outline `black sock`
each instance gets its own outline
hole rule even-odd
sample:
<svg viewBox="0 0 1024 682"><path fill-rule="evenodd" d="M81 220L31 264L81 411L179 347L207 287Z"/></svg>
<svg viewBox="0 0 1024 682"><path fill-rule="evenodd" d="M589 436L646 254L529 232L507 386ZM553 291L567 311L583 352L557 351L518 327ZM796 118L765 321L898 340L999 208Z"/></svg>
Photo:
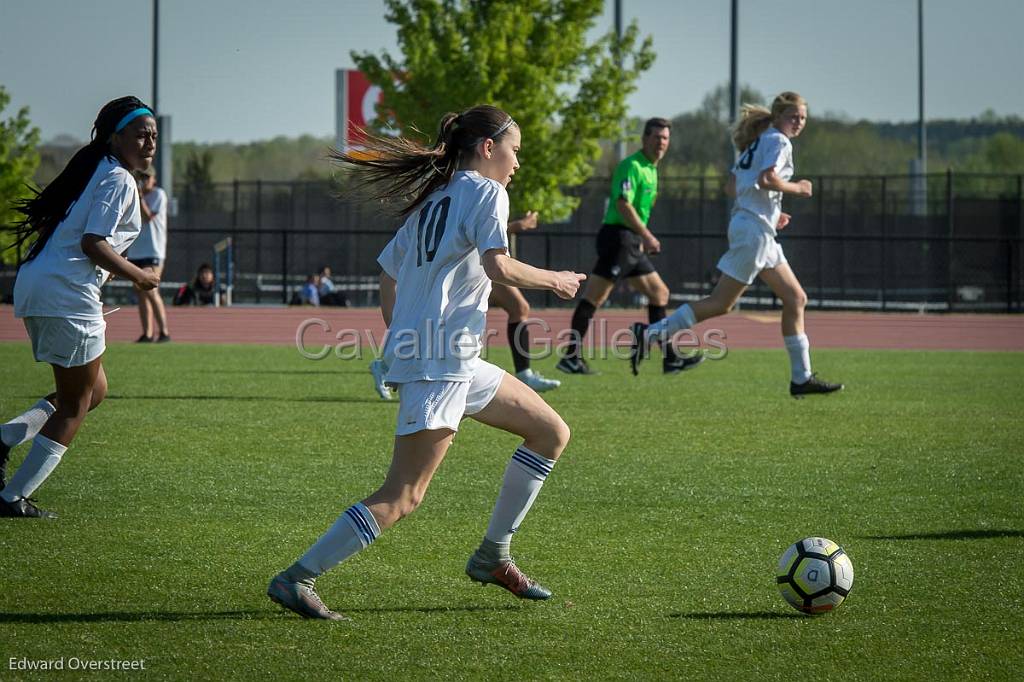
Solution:
<svg viewBox="0 0 1024 682"><path fill-rule="evenodd" d="M571 339L567 345L566 350L566 357L577 357L581 355L580 350L585 336L591 320L597 308L586 299L582 299L578 304L573 314L571 322L571 326L573 333Z"/></svg>
<svg viewBox="0 0 1024 682"><path fill-rule="evenodd" d="M667 316L667 306L648 305L648 314L649 324L653 324L663 319ZM670 341L666 341L662 346L664 358L664 362L672 362L676 360L677 356L673 347Z"/></svg>
<svg viewBox="0 0 1024 682"><path fill-rule="evenodd" d="M530 359L527 355L530 349L529 326L521 321L519 322L509 323L507 326L507 334L516 374L530 368Z"/></svg>

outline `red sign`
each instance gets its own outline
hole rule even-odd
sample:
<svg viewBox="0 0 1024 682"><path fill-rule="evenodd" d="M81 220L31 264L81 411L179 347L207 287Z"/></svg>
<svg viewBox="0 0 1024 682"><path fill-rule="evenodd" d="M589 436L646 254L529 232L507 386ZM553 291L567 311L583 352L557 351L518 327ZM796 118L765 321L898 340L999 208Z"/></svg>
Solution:
<svg viewBox="0 0 1024 682"><path fill-rule="evenodd" d="M360 70L342 70L343 78L344 117L345 121L344 130L344 144L346 148L353 145L359 145L366 137L360 130L368 129L370 123L377 118L376 107L381 100L382 94L381 88L370 83L364 74Z"/></svg>

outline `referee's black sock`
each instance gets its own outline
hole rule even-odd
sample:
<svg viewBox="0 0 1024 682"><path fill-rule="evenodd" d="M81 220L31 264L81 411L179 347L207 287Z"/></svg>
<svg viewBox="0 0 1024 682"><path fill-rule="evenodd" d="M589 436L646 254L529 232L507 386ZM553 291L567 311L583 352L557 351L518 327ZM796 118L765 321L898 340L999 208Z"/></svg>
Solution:
<svg viewBox="0 0 1024 682"><path fill-rule="evenodd" d="M586 299L582 299L578 304L573 314L571 322L571 328L573 332L571 339L566 348L566 357L579 357L582 344L591 320L597 308Z"/></svg>
<svg viewBox="0 0 1024 682"><path fill-rule="evenodd" d="M522 321L517 322L510 322L507 326L507 334L516 374L530 368L530 360L527 354L530 348L529 327Z"/></svg>
<svg viewBox="0 0 1024 682"><path fill-rule="evenodd" d="M652 305L648 305L648 314L649 324L653 324L663 319L667 316L667 306ZM662 345L662 348L665 362L673 362L677 357L674 348L670 340L666 340Z"/></svg>

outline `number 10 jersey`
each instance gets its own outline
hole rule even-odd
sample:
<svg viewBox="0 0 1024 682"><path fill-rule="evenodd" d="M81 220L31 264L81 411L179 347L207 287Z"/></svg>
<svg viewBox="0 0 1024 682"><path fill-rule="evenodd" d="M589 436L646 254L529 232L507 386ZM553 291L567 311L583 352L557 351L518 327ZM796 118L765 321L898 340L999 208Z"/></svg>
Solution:
<svg viewBox="0 0 1024 682"><path fill-rule="evenodd" d="M415 381L471 381L485 339L487 302L492 285L482 266L482 254L493 249L508 250L507 226L509 206L507 191L499 182L484 177L475 171L458 171L449 183L429 195L412 213L378 257L378 262L386 274L397 281L397 296L384 348L384 358L388 367L387 382L399 384Z"/></svg>

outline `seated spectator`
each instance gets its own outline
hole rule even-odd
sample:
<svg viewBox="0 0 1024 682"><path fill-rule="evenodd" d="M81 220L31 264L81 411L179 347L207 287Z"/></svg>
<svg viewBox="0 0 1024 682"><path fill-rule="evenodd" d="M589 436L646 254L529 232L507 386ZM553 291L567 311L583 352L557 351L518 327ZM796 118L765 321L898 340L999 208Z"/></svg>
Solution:
<svg viewBox="0 0 1024 682"><path fill-rule="evenodd" d="M212 305L215 301L215 281L213 268L208 264L204 263L198 268L196 276L191 285L183 285L176 294L173 300L173 305L179 306L186 305Z"/></svg>
<svg viewBox="0 0 1024 682"><path fill-rule="evenodd" d="M332 273L330 267L325 265L321 269L319 275L319 304L325 306L348 306L349 303L347 298L343 292L337 290L330 277Z"/></svg>
<svg viewBox="0 0 1024 682"><path fill-rule="evenodd" d="M320 301L319 287L318 285L319 275L312 274L307 277L306 283L300 291L301 304L305 305L320 306Z"/></svg>

